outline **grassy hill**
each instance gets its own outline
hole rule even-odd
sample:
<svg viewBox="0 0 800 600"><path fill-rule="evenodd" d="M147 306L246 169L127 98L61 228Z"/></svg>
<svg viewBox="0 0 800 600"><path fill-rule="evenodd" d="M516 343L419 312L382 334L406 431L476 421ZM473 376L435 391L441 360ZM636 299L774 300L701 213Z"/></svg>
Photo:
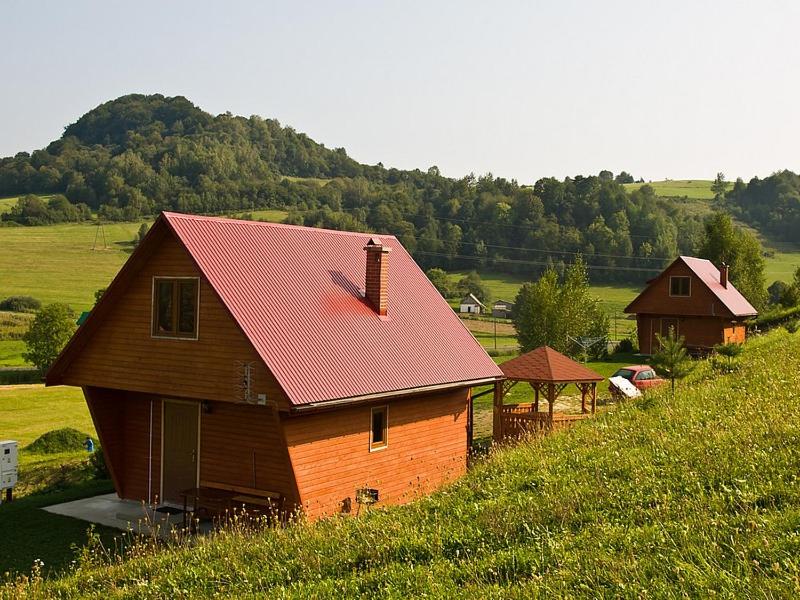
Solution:
<svg viewBox="0 0 800 600"><path fill-rule="evenodd" d="M359 597L651 597L706 596L711 590L723 597L795 597L800 589L800 485L800 405L790 398L800 386L800 345L783 330L749 342L738 373L720 376L703 363L688 382L680 386L674 401L665 389L563 433L497 452L454 485L410 505L374 511L357 518L330 519L315 525L302 524L258 533L228 531L169 548L140 545L126 560L105 560L98 548L74 571L55 581L9 584L6 594L35 597Z"/></svg>
<svg viewBox="0 0 800 600"><path fill-rule="evenodd" d="M627 191L631 191L635 190L645 185L649 185L654 188L656 195L663 197L684 197L695 199L709 200L714 198L714 194L711 190L712 180L666 180L646 183L637 183L623 184Z"/></svg>

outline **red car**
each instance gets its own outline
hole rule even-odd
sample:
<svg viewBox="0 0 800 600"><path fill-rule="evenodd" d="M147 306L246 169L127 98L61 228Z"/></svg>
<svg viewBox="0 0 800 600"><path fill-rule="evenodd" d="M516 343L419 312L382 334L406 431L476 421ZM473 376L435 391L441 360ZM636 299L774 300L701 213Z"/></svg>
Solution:
<svg viewBox="0 0 800 600"><path fill-rule="evenodd" d="M661 385L666 381L657 375L653 368L647 365L635 365L623 367L617 370L611 377L618 376L628 380L638 389L642 391Z"/></svg>

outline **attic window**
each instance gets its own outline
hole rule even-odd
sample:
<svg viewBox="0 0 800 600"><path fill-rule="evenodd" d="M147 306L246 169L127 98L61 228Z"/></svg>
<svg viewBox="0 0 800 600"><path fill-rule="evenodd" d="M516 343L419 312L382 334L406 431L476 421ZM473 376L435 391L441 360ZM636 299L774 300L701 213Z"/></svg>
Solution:
<svg viewBox="0 0 800 600"><path fill-rule="evenodd" d="M155 277L153 286L152 336L157 337L164 337L188 339L197 339L198 297L199 280L195 278L167 278Z"/></svg>
<svg viewBox="0 0 800 600"><path fill-rule="evenodd" d="M686 276L672 276L670 279L670 296L683 297L690 297L690 277Z"/></svg>
<svg viewBox="0 0 800 600"><path fill-rule="evenodd" d="M371 451L378 450L387 447L388 443L388 406L382 406L380 407L372 407L371 412L370 450Z"/></svg>

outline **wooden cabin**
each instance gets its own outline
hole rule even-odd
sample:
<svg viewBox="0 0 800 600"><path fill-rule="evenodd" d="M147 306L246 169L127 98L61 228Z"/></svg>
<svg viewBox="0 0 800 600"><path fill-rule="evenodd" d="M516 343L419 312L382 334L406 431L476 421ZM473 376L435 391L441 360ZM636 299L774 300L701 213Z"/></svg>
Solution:
<svg viewBox="0 0 800 600"><path fill-rule="evenodd" d="M311 518L356 508L364 493L381 504L403 502L458 477L467 469L471 387L496 381L503 376L396 238L274 224L162 213L48 373L47 384L82 386L119 497L175 505L202 489L281 499L286 507L300 507Z"/></svg>
<svg viewBox="0 0 800 600"><path fill-rule="evenodd" d="M732 342L744 343L746 333L745 321L758 313L728 279L728 267L723 264L719 270L709 260L680 256L657 277L649 281L647 287L625 309L625 313L636 314L639 346L641 354L652 354L658 351L657 333L666 336L672 328L676 334L684 337L687 348L697 352L707 351L717 344Z"/></svg>
<svg viewBox="0 0 800 600"><path fill-rule="evenodd" d="M514 305L513 303L508 301L502 300L498 300L493 303L492 308L492 316L496 318L500 318L507 319L511 318L512 313Z"/></svg>

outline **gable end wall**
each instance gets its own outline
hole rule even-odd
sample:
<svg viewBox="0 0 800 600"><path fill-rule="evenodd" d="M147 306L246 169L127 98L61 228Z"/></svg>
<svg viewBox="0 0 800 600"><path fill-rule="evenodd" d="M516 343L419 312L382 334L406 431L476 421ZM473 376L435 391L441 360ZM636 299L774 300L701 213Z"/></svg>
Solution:
<svg viewBox="0 0 800 600"><path fill-rule="evenodd" d="M184 249L172 235L168 235L141 269L133 277L127 290L121 295L64 373L63 383L70 385L104 387L177 397L235 402L242 400L241 375L245 362L252 365L251 391L253 396L263 393L283 407L288 404L284 393L219 299ZM154 276L181 277L200 277L200 298L198 340L187 340L152 338L151 333L152 303L152 281Z"/></svg>

